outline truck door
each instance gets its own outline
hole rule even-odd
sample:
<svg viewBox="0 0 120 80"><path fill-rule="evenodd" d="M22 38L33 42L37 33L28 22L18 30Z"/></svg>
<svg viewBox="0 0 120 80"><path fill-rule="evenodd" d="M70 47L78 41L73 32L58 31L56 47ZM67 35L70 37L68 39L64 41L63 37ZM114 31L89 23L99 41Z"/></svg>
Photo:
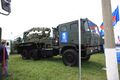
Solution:
<svg viewBox="0 0 120 80"><path fill-rule="evenodd" d="M81 20L81 44L85 46L90 46L91 40L91 32L88 26L87 21L88 20Z"/></svg>
<svg viewBox="0 0 120 80"><path fill-rule="evenodd" d="M97 25L92 22L88 20L88 25L91 32L91 46L96 46L100 44L100 39L99 41L100 37L99 39L100 36L99 34L99 30L97 26Z"/></svg>
<svg viewBox="0 0 120 80"><path fill-rule="evenodd" d="M78 42L78 22L77 21L75 22L70 24L70 37L69 40L70 38L70 43L77 44Z"/></svg>

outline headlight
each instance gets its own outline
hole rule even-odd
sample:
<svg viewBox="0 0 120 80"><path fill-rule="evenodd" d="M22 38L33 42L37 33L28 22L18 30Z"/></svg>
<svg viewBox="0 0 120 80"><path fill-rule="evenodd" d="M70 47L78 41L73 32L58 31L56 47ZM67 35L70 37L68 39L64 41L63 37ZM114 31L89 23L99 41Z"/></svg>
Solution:
<svg viewBox="0 0 120 80"><path fill-rule="evenodd" d="M55 40L56 43L58 43L58 40Z"/></svg>

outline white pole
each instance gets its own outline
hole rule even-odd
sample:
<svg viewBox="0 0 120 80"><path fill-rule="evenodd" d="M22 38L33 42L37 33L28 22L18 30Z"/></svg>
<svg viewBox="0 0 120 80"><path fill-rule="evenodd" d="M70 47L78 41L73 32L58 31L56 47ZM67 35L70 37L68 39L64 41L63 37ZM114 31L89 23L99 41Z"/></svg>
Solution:
<svg viewBox="0 0 120 80"><path fill-rule="evenodd" d="M112 24L112 17L111 4L111 0L102 0L102 8L103 16L104 28L105 34L104 38L105 46L105 53L106 67L107 80L119 80L118 69L117 60L116 55L115 42L113 29Z"/></svg>
<svg viewBox="0 0 120 80"><path fill-rule="evenodd" d="M81 22L79 18L78 23L78 25L79 29L78 27L79 31L78 29L79 35L79 79L81 79Z"/></svg>

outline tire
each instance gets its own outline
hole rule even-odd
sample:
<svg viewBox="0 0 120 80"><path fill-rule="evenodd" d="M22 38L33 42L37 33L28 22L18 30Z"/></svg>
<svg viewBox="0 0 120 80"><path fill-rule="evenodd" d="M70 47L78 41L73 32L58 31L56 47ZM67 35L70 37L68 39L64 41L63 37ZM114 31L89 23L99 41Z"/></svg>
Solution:
<svg viewBox="0 0 120 80"><path fill-rule="evenodd" d="M67 66L74 66L78 64L78 53L73 49L67 49L69 50L65 50L63 53L62 57L63 63Z"/></svg>
<svg viewBox="0 0 120 80"><path fill-rule="evenodd" d="M83 50L81 56L81 61L89 61L91 55L90 54L90 50L91 49L87 48L85 50L84 48L84 52Z"/></svg>
<svg viewBox="0 0 120 80"><path fill-rule="evenodd" d="M90 55L85 56L87 57L82 57L81 60L84 61L89 61L90 57Z"/></svg>
<svg viewBox="0 0 120 80"><path fill-rule="evenodd" d="M37 49L33 49L32 51L31 49L31 58L34 60L38 60L39 59L38 50Z"/></svg>
<svg viewBox="0 0 120 80"><path fill-rule="evenodd" d="M25 56L24 52L25 54L24 50L21 55L23 60L24 58L25 60Z"/></svg>
<svg viewBox="0 0 120 80"><path fill-rule="evenodd" d="M30 59L30 58L29 54L27 50L23 50L22 55L22 59Z"/></svg>

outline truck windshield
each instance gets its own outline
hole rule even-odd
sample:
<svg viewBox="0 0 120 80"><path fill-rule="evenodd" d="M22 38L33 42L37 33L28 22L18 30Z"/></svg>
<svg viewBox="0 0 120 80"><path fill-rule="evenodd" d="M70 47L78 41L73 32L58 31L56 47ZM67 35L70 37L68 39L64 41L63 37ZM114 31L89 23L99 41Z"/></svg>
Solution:
<svg viewBox="0 0 120 80"><path fill-rule="evenodd" d="M98 33L96 34L101 35L99 33L99 29L97 25L94 23L90 21L88 21L88 25L89 29L92 33Z"/></svg>

